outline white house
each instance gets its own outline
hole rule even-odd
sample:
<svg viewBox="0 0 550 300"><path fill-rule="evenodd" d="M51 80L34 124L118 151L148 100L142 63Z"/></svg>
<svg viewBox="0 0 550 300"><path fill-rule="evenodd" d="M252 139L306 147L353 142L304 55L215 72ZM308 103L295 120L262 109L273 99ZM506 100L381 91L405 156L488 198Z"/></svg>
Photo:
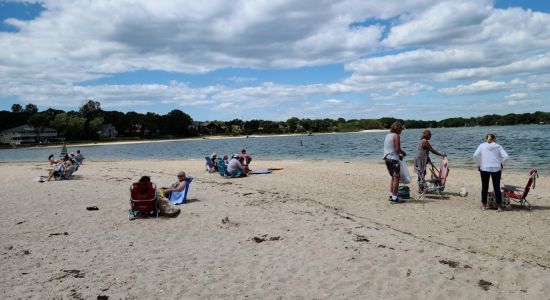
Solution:
<svg viewBox="0 0 550 300"><path fill-rule="evenodd" d="M34 126L28 125L22 125L20 126L9 129L0 132L0 142L6 144L18 145L21 144L28 143L47 142L53 140L57 140L57 131L52 128L42 128L38 134Z"/></svg>
<svg viewBox="0 0 550 300"><path fill-rule="evenodd" d="M101 130L97 133L99 134L101 138L116 138L118 134L118 132L114 126L110 123L108 124L103 124Z"/></svg>

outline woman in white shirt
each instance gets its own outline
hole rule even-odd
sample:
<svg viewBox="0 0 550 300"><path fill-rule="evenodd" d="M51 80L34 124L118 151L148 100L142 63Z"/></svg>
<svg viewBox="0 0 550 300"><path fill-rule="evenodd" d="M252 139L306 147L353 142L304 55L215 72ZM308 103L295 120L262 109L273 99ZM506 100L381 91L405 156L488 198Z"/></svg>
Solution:
<svg viewBox="0 0 550 300"><path fill-rule="evenodd" d="M473 156L480 172L482 185L481 196L482 208L483 210L487 209L487 199L489 183L489 179L492 180L495 199L498 207L498 211L502 211L502 197L500 187L500 183L502 168L503 164L509 157L505 150L500 145L496 143L496 136L492 133L486 134L486 141L478 146Z"/></svg>

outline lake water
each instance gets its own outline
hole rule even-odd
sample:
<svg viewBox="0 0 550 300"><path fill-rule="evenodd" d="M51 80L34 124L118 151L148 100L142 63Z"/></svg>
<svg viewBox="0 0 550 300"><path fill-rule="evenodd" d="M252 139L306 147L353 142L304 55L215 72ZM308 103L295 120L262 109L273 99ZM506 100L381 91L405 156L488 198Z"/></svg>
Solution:
<svg viewBox="0 0 550 300"><path fill-rule="evenodd" d="M78 147L88 161L95 161L155 159L201 159L215 151L219 155L237 153L244 147L257 160L321 160L360 161L382 163L382 150L383 140L387 132L360 132L358 133L316 134L312 136L300 135L218 139L186 140L135 144L80 146ZM492 132L497 135L497 142L503 146L510 156L506 169L523 170L535 167L542 171L550 171L550 151L548 144L550 137L550 125L519 125L514 126L451 128L433 128L431 142L435 149L448 155L451 166L474 168L473 153L479 144L484 141L485 133ZM49 154L59 155L60 147L55 148L32 148L0 150L0 162L27 161L46 161ZM416 146L421 135L422 129L405 129L402 134L402 148L408 153L407 160L412 160L415 154ZM77 147L68 147L69 152L76 151ZM435 162L439 160L432 154Z"/></svg>

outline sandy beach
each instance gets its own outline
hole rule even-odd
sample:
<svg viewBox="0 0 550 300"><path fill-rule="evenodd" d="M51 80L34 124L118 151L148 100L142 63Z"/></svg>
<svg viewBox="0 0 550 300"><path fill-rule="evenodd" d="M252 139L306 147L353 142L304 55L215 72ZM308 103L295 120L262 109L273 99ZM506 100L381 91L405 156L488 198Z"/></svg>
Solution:
<svg viewBox="0 0 550 300"><path fill-rule="evenodd" d="M95 299L100 295L111 299L481 299L548 299L550 292L550 197L549 178L542 174L528 198L534 206L531 211L515 206L508 212L483 211L479 209L480 182L478 171L452 167L443 198L433 196L392 205L387 200L389 177L383 164L316 161L263 161L257 158L252 165L253 169L284 168L267 175L253 175L246 178L230 179L205 172L203 161L151 161L85 162L72 181L34 182L35 177L47 174L48 163L0 163L1 201L3 208L0 212L0 293L4 299ZM182 211L176 218L148 218L128 221L129 185L143 175L149 175L159 187L176 181L176 173L181 170L194 177L189 193L189 203L179 206ZM509 173L504 171L503 184L525 185L527 173ZM463 185L470 192L466 198L457 194ZM98 206L98 211L87 211L86 206Z"/></svg>

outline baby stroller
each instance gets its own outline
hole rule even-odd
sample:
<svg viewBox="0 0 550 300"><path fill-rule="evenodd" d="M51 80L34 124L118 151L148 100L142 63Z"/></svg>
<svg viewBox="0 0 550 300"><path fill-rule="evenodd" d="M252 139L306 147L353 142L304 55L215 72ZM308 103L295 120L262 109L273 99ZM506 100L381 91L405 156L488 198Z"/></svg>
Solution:
<svg viewBox="0 0 550 300"><path fill-rule="evenodd" d="M445 188L446 179L449 173L448 162L448 158L445 156L442 161L439 170L430 160L428 163L428 169L431 175L431 179L426 180L426 185L421 194L419 199L422 200L425 194L430 193L436 193L440 198Z"/></svg>
<svg viewBox="0 0 550 300"><path fill-rule="evenodd" d="M520 204L521 208L525 206L530 210L531 209L531 205L526 198L531 188L535 189L536 178L538 178L538 173L537 169L531 169L529 173L529 179L524 189L520 187L511 185L505 185L501 188L503 200L503 204L508 210L511 206L511 201L513 201Z"/></svg>
<svg viewBox="0 0 550 300"><path fill-rule="evenodd" d="M130 220L134 219L139 213L152 214L157 218L159 214L159 204L157 200L156 193L156 187L154 183L150 182L136 182L131 185L130 190L130 207L128 216Z"/></svg>

